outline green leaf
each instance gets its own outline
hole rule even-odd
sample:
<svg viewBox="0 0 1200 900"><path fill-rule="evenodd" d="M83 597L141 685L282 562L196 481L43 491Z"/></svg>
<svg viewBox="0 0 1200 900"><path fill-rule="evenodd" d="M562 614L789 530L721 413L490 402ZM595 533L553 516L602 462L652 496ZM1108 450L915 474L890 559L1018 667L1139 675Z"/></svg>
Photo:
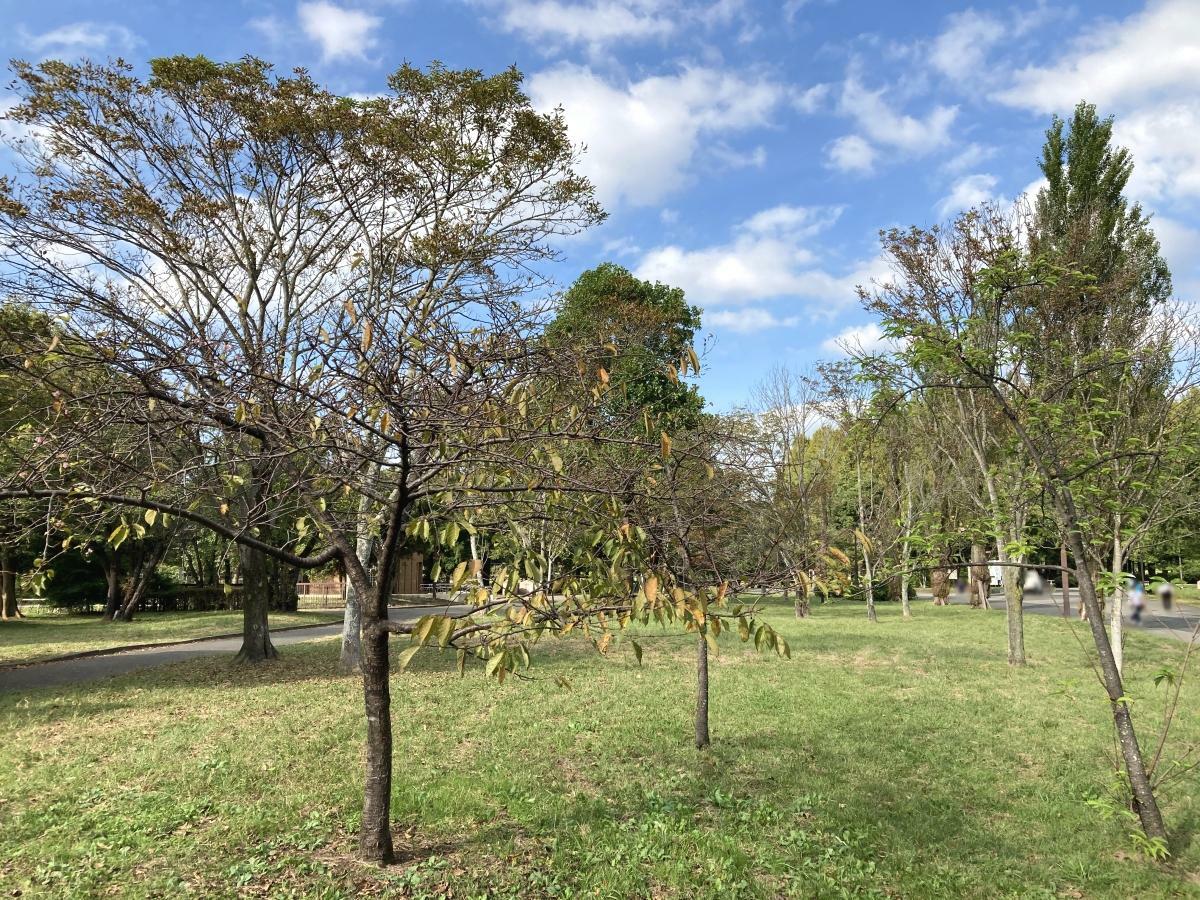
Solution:
<svg viewBox="0 0 1200 900"><path fill-rule="evenodd" d="M636 641L630 640L630 645L637 662L640 667L642 664L642 658L643 652L641 646Z"/></svg>
<svg viewBox="0 0 1200 900"><path fill-rule="evenodd" d="M1159 686L1164 680L1169 685L1173 685L1175 680L1175 674L1173 670L1164 667L1154 674L1153 679L1155 686Z"/></svg>
<svg viewBox="0 0 1200 900"><path fill-rule="evenodd" d="M506 655L506 651L501 651L491 657L485 667L485 677L492 677L504 664Z"/></svg>
<svg viewBox="0 0 1200 900"><path fill-rule="evenodd" d="M711 630L706 629L704 632L704 639L710 651L713 655L719 655L719 647L716 637Z"/></svg>
<svg viewBox="0 0 1200 900"><path fill-rule="evenodd" d="M420 645L424 645L428 640L433 627L436 622L440 617L432 615L426 615L420 617L414 627L412 634L412 639L415 644Z"/></svg>
<svg viewBox="0 0 1200 900"><path fill-rule="evenodd" d="M398 670L401 672L405 671L407 667L417 652L423 648L418 644L409 647L398 654L397 658Z"/></svg>
<svg viewBox="0 0 1200 900"><path fill-rule="evenodd" d="M448 616L442 616L439 623L437 633L439 646L443 648L447 647L454 630L455 620Z"/></svg>

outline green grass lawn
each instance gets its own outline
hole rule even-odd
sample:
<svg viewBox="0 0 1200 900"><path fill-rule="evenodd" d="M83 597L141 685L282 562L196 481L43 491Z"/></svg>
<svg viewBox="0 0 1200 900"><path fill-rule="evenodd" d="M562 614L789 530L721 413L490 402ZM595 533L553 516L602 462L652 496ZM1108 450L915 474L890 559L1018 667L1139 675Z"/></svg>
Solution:
<svg viewBox="0 0 1200 900"><path fill-rule="evenodd" d="M459 680L451 659L423 650L408 673L393 676L396 777L393 814L402 861L382 873L352 859L360 790L363 727L359 683L334 674L335 639L287 649L282 660L252 669L216 657L76 689L0 696L6 763L0 770L0 885L28 897L358 897L584 897L725 898L748 897L1200 897L1199 786L1191 775L1165 794L1164 812L1176 836L1172 862L1154 865L1136 854L1118 821L1105 819L1085 801L1106 794L1112 779L1110 717L1098 685L1066 621L1028 616L1029 668L1014 672L1005 664L1003 614L919 604L912 623L884 604L876 627L866 624L860 604L818 607L810 620L795 623L781 603L772 617L794 648L792 661L758 655L727 639L712 665L713 749L706 755L691 749L693 643L688 637L644 635L644 667L622 651L601 659L574 640L548 645L535 657L534 680L483 681L478 668ZM1127 651L1130 696L1145 740L1162 705L1151 676L1182 647L1133 633ZM1200 674L1185 689L1176 742L1200 740ZM571 680L570 691L554 685L555 674Z"/></svg>
<svg viewBox="0 0 1200 900"><path fill-rule="evenodd" d="M33 615L22 619L0 622L0 665L22 664L61 655L124 645L184 640L240 632L243 616L241 611L215 612L141 613L131 622L104 622L99 615ZM341 619L340 611L273 613L269 617L272 628L310 624Z"/></svg>

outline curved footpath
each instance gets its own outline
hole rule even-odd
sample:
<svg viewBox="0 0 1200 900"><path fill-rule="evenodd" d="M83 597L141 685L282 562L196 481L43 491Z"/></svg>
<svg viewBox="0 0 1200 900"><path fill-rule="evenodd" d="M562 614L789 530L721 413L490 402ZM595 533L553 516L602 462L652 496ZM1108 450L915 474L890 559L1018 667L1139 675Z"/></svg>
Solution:
<svg viewBox="0 0 1200 900"><path fill-rule="evenodd" d="M42 687L65 685L102 679L128 672L216 654L235 655L241 646L241 636L204 639L189 642L147 647L135 650L63 660L53 660L0 671L0 691L16 691ZM272 643L279 647L340 635L342 628L341 621L328 624L272 631ZM458 616L467 614L471 608L466 606L439 605L391 607L388 615L394 621L410 621L431 613L447 613Z"/></svg>
<svg viewBox="0 0 1200 900"><path fill-rule="evenodd" d="M1138 631L1176 640L1187 642L1200 622L1200 607L1176 602L1172 606L1171 610L1164 610L1157 598L1147 597L1141 624L1133 624L1128 617L1128 601L1126 607L1125 630ZM1027 613L1062 616L1061 591L1057 589L1036 594L1028 593L1023 598L1023 610ZM1005 600L1002 592L993 591L989 598L991 610L1005 611ZM1071 598L1072 621L1078 621L1080 602L1077 590L1072 587ZM950 600L953 605L965 605L970 602L965 594L957 596L952 594ZM921 591L921 599L929 599L929 591Z"/></svg>

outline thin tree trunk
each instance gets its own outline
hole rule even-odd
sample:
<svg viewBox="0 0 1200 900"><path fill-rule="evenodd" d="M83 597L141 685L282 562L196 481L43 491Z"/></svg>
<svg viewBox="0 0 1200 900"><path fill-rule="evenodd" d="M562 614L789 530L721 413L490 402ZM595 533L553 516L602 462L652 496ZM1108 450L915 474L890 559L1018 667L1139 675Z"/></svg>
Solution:
<svg viewBox="0 0 1200 900"><path fill-rule="evenodd" d="M295 612L298 608L298 595L297 586L300 574L300 570L296 567L275 559L268 559L269 609L273 611Z"/></svg>
<svg viewBox="0 0 1200 900"><path fill-rule="evenodd" d="M1060 545L1061 586L1062 596L1062 614L1065 618L1069 618L1071 613L1070 588L1070 580L1068 568L1068 555L1065 539Z"/></svg>
<svg viewBox="0 0 1200 900"><path fill-rule="evenodd" d="M910 576L909 571L910 542L909 538L912 527L912 494L911 487L908 482L908 468L906 462L904 470L905 490L905 507L904 520L905 536L901 546L901 561L902 573L900 579L900 588L902 611L902 618L911 620L912 614L909 593Z"/></svg>
<svg viewBox="0 0 1200 900"><path fill-rule="evenodd" d="M1005 599L1008 642L1008 663L1014 666L1024 666L1026 662L1023 626L1023 586L1022 582L1023 570L1019 568L1004 566L1002 578ZM1009 559L1002 546L998 553L999 562L1022 562L1022 559Z"/></svg>
<svg viewBox="0 0 1200 900"><path fill-rule="evenodd" d="M120 570L119 558L115 552L104 553L104 566L106 582L106 603L103 617L104 621L113 621L121 607Z"/></svg>
<svg viewBox="0 0 1200 900"><path fill-rule="evenodd" d="M947 561L943 557L939 562L939 567L934 569L930 574L930 584L933 597L933 606L947 606L950 590L950 578Z"/></svg>
<svg viewBox="0 0 1200 900"><path fill-rule="evenodd" d="M362 649L362 600L352 578L347 574L345 588L345 605L341 648L339 656L339 670L345 673L361 671ZM370 519L371 505L369 498L365 495L360 497L357 509L355 555L364 572L369 572L374 549L375 537ZM378 470L375 466L368 484L373 487ZM434 601L438 598L434 587Z"/></svg>
<svg viewBox="0 0 1200 900"><path fill-rule="evenodd" d="M361 666L367 727L364 802L360 835L360 853L365 860L384 865L392 862L394 853L390 824L390 804L392 784L392 733L390 715L389 651L387 632L375 626L386 616L388 585L380 581L363 606L362 617L362 651Z"/></svg>
<svg viewBox="0 0 1200 900"><path fill-rule="evenodd" d="M1115 517L1111 567L1113 586L1112 608L1110 612L1110 638L1114 661L1118 673L1123 673L1123 615L1125 590L1122 576L1123 568L1123 552L1120 531L1122 518L1118 512Z"/></svg>
<svg viewBox="0 0 1200 900"><path fill-rule="evenodd" d="M970 605L974 608L991 608L988 598L990 591L990 572L987 565L987 555L986 548L982 544L972 543L970 564L968 568L969 580L969 587L971 598Z"/></svg>
<svg viewBox="0 0 1200 900"><path fill-rule="evenodd" d="M1097 651L1102 678L1109 699L1120 748L1137 811L1143 830L1148 837L1166 840L1167 834L1138 743L1127 698L1124 693L1121 674L1116 665L1111 643L1105 630L1092 577L1086 566L1086 551L1082 535L1078 527L1072 501L1069 496L1059 502L1060 517L1067 523L1071 551L1076 561L1076 579L1082 605L1088 613L1087 619Z"/></svg>
<svg viewBox="0 0 1200 900"><path fill-rule="evenodd" d="M344 673L356 673L361 671L362 659L362 641L361 632L363 619L360 598L351 580L347 577L344 591L345 604L341 646L338 665L340 671Z"/></svg>
<svg viewBox="0 0 1200 900"><path fill-rule="evenodd" d="M708 748L710 744L709 727L709 687L708 646L704 633L700 631L698 635L697 664L697 694L695 714L695 746L699 751Z"/></svg>
<svg viewBox="0 0 1200 900"><path fill-rule="evenodd" d="M16 573L9 548L0 548L0 621L24 617L18 606Z"/></svg>
<svg viewBox="0 0 1200 900"><path fill-rule="evenodd" d="M239 549L242 579L243 629L243 644L236 657L236 661L256 663L279 657L270 637L268 615L270 588L266 556L259 550L244 546Z"/></svg>
<svg viewBox="0 0 1200 900"><path fill-rule="evenodd" d="M142 553L133 574L128 591L120 608L114 617L114 621L132 622L145 597L152 577L161 558L161 554L153 549Z"/></svg>
<svg viewBox="0 0 1200 900"><path fill-rule="evenodd" d="M868 621L873 622L877 621L873 587L873 573L869 550L866 544L865 509L863 494L861 459L857 459L856 464L859 529L861 535L862 553L866 579L865 594Z"/></svg>

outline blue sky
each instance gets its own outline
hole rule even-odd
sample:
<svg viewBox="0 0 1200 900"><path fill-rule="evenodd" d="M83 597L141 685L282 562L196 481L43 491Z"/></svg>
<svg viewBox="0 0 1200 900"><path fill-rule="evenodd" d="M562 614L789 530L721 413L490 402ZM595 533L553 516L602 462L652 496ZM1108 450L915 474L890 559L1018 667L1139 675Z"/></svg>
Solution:
<svg viewBox="0 0 1200 900"><path fill-rule="evenodd" d="M977 201L1013 198L1037 183L1036 159L1051 112L1067 113L1083 97L1117 117L1117 138L1133 151L1137 167L1130 193L1154 214L1180 297L1193 300L1200 289L1200 0L988 3L712 0L688 3L677 0L285 0L2 2L5 54L25 58L121 55L137 63L158 55L199 52L221 60L255 53L286 67L304 66L329 87L350 94L378 93L388 72L404 61L496 70L515 63L526 75L528 92L539 107L564 106L573 137L589 147L582 167L595 181L611 218L601 227L563 244L560 282L607 258L644 276L680 285L705 309L705 394L717 409L738 405L773 362L801 369L839 353L838 341L873 342L878 334L859 308L853 287L883 273L876 232L884 226L934 223Z"/></svg>

